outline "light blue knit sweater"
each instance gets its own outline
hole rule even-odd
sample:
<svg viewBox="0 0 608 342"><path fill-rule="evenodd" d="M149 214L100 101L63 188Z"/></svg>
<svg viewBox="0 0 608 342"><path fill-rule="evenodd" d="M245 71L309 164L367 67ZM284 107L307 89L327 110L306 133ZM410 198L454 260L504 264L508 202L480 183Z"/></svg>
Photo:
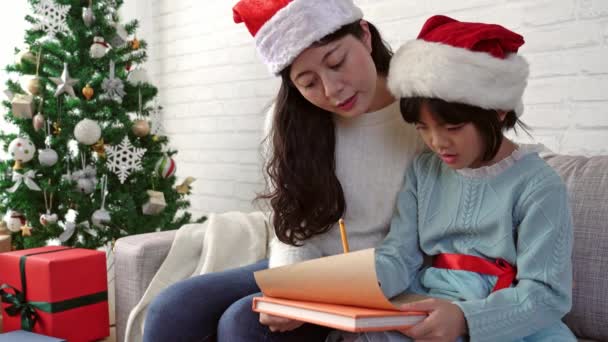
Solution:
<svg viewBox="0 0 608 342"><path fill-rule="evenodd" d="M528 147L516 150L511 156L496 164L478 169L451 170L434 153L422 153L413 163L406 174L404 187L399 194L396 212L391 222L390 231L383 243L376 250L376 267L379 280L386 296L391 297L406 290L422 293L455 301L465 314L471 341L513 341L543 333L543 329L549 330L568 341L574 337L560 320L571 308L572 274L571 256L572 248L572 224L566 189L558 174ZM516 281L510 288L491 293L497 277L465 271L448 270L429 267L417 272L423 262L420 251L431 256L443 253L469 254L491 260L501 258L518 267Z"/></svg>

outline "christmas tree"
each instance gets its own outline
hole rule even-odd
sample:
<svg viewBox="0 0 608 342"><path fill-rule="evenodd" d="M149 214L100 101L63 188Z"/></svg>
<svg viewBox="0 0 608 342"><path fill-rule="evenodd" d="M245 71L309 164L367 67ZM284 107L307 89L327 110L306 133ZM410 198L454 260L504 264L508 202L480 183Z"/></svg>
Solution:
<svg viewBox="0 0 608 342"><path fill-rule="evenodd" d="M0 142L9 159L0 163L0 213L4 214L0 232L10 230L14 248L20 249L55 244L92 248L103 246L127 235L177 228L191 220L190 214L184 211L189 205L185 197L189 192L190 178L175 187L175 165L172 156L177 152L168 148L168 139L160 133L160 107L156 104L157 89L148 81L146 72L141 66L146 59L146 42L136 39L137 20L121 24L118 15L122 0L29 0L34 12L25 19L33 25L25 34L26 49L16 50L17 62L7 67L7 71L18 78L7 81L6 121L18 126L18 134L0 133Z"/></svg>

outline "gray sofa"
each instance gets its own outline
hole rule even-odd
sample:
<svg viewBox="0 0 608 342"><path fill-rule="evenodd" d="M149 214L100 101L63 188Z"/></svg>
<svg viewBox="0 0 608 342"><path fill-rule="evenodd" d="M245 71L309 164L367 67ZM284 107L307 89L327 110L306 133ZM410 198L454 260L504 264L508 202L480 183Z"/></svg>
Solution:
<svg viewBox="0 0 608 342"><path fill-rule="evenodd" d="M570 194L574 223L574 250L573 254L574 274L573 306L571 312L565 317L565 321L582 341L608 341L608 156L600 156L588 158L580 156L551 155L545 157L548 163L557 170L567 185ZM138 302L155 273L168 253L176 231L137 235L119 239L115 246L116 316L117 342L123 342L126 322L130 311Z"/></svg>

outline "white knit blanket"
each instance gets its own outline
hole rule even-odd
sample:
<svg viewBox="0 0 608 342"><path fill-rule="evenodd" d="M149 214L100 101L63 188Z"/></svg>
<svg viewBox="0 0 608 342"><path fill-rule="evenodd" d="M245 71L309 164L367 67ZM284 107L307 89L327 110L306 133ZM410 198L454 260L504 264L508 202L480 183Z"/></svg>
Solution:
<svg viewBox="0 0 608 342"><path fill-rule="evenodd" d="M204 223L186 225L179 229L167 257L152 280L139 303L132 310L128 319L125 336L125 342L138 342L142 340L143 334L143 327L148 306L151 302L162 290L175 283L193 276L247 265L267 257L268 243L271 236L270 225L266 224L267 214L260 212L247 213L235 212L229 212L222 214L211 214Z"/></svg>

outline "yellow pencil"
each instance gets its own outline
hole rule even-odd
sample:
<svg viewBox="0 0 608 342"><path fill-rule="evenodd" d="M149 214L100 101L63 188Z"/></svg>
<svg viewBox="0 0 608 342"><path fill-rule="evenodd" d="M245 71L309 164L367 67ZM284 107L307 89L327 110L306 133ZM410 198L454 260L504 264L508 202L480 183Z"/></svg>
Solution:
<svg viewBox="0 0 608 342"><path fill-rule="evenodd" d="M344 221L341 217L339 220L339 225L341 236L344 253L348 253L349 252L349 248L348 241Z"/></svg>

